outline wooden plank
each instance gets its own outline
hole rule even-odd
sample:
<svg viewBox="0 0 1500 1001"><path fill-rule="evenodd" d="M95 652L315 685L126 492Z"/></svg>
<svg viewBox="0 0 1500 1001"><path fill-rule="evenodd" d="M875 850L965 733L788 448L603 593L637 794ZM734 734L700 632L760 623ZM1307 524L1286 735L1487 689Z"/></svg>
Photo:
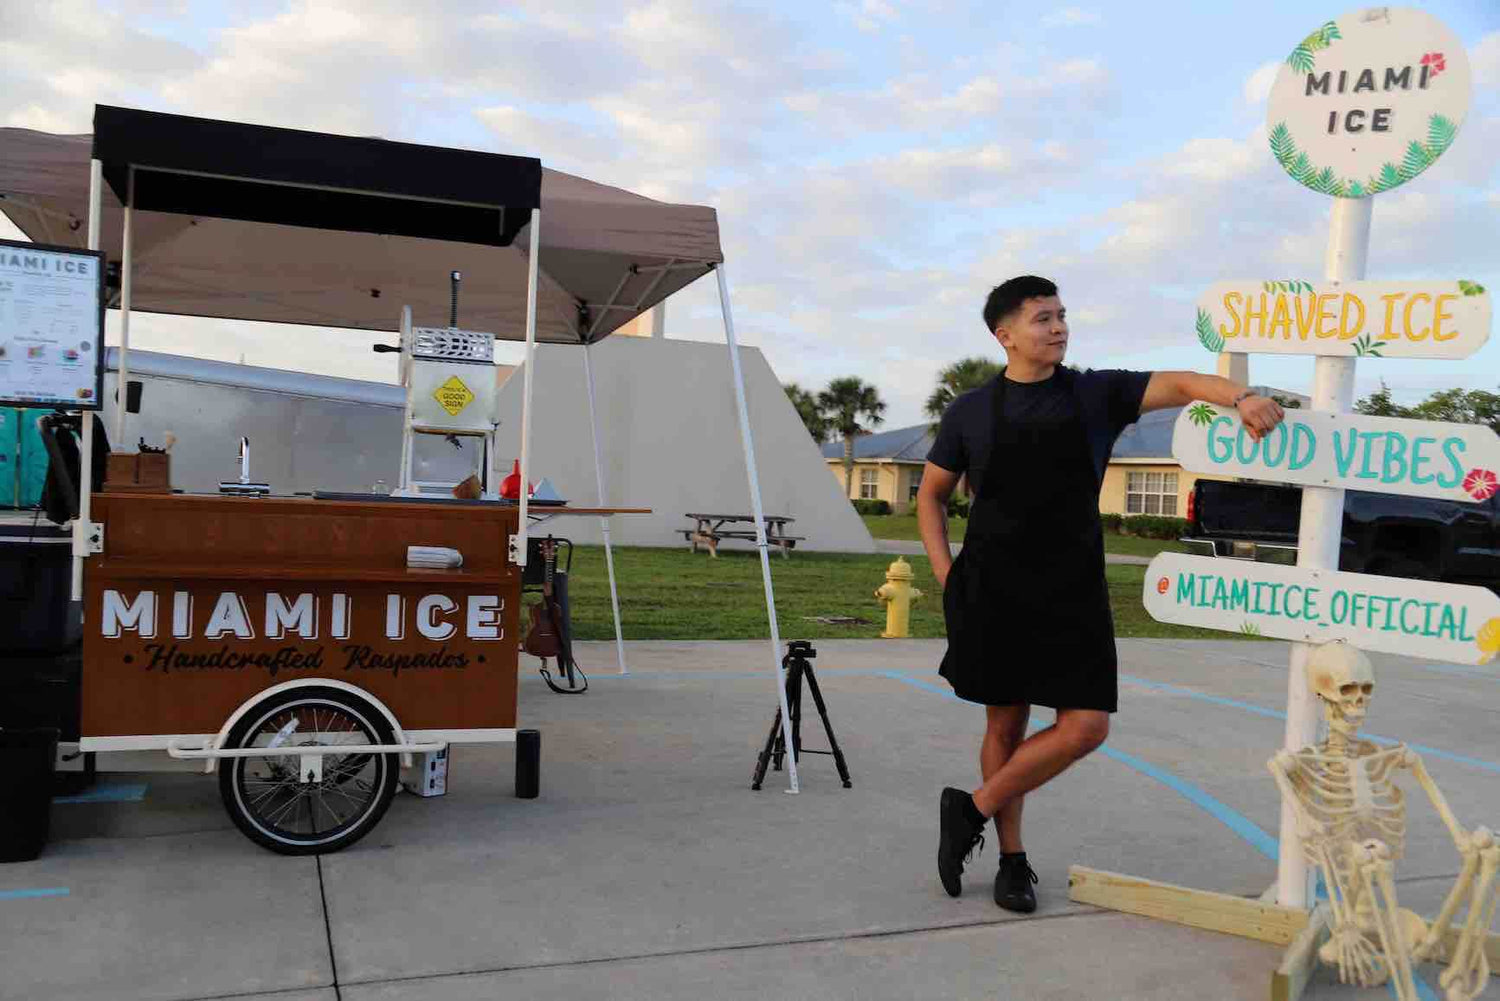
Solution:
<svg viewBox="0 0 1500 1001"><path fill-rule="evenodd" d="M1073 901L1281 945L1289 945L1307 925L1308 913L1302 910L1211 891L1198 890L1074 865L1069 869L1069 897Z"/></svg>
<svg viewBox="0 0 1500 1001"><path fill-rule="evenodd" d="M1283 953L1282 961L1272 978L1270 993L1271 1001L1299 1001L1318 963L1318 950L1329 936L1328 907L1326 903L1320 903L1312 914L1305 928Z"/></svg>

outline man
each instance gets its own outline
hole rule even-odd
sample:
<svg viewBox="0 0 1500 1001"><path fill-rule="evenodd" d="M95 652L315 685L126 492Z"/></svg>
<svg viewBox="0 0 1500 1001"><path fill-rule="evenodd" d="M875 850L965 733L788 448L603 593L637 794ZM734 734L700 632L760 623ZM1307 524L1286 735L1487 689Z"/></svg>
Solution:
<svg viewBox="0 0 1500 1001"><path fill-rule="evenodd" d="M986 706L987 724L979 755L983 782L972 794L950 787L940 794L939 877L949 896L959 896L964 863L982 844L985 824L994 818L1002 852L993 892L997 905L1020 913L1036 910L1035 875L1027 860L1021 836L1023 797L1105 742L1117 703L1117 662L1106 582L1098 498L1104 469L1118 434L1145 412L1202 400L1236 409L1251 436L1258 439L1284 419L1280 405L1224 378L1185 372L1080 371L1063 367L1069 334L1065 310L1053 281L1025 275L992 290L982 312L987 329L1005 351L1007 364L999 378L956 399L944 415L924 471L916 504L922 540L943 593L949 645L940 670L960 698ZM947 537L946 502L963 475L976 493L961 554L952 558ZM1031 705L1055 708L1055 724L1026 737Z"/></svg>

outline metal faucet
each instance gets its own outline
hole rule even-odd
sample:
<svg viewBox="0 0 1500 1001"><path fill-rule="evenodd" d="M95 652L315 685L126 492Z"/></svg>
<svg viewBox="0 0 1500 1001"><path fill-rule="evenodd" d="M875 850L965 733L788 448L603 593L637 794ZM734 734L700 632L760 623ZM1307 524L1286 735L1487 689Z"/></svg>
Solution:
<svg viewBox="0 0 1500 1001"><path fill-rule="evenodd" d="M239 484L249 484L249 443L247 437L241 436L239 442L239 450L236 457L239 461L240 467Z"/></svg>

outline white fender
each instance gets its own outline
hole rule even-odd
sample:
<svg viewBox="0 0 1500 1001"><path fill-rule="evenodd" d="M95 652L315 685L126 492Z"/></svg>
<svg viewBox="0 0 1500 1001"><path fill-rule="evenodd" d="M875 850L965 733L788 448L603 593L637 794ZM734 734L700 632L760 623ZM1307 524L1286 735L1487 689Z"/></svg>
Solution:
<svg viewBox="0 0 1500 1001"><path fill-rule="evenodd" d="M307 687L326 687L349 692L367 701L381 713L392 728L395 743L400 744L408 743L403 730L393 713L381 700L362 688L340 680L317 678L303 678L281 683L259 692L244 702L228 719L209 746L213 748L222 748L230 732L240 719L267 698L288 690ZM212 772L216 767L217 759L208 759L204 772ZM403 766L410 757L408 753L403 755Z"/></svg>

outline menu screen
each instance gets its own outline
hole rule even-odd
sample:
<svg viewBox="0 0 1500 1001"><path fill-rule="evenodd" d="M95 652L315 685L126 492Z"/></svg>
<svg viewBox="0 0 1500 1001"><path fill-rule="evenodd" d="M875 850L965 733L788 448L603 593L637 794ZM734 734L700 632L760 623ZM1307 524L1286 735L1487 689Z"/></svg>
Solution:
<svg viewBox="0 0 1500 1001"><path fill-rule="evenodd" d="M104 339L104 257L103 253L0 240L0 404L27 406L52 406L74 410L98 410L101 405Z"/></svg>

